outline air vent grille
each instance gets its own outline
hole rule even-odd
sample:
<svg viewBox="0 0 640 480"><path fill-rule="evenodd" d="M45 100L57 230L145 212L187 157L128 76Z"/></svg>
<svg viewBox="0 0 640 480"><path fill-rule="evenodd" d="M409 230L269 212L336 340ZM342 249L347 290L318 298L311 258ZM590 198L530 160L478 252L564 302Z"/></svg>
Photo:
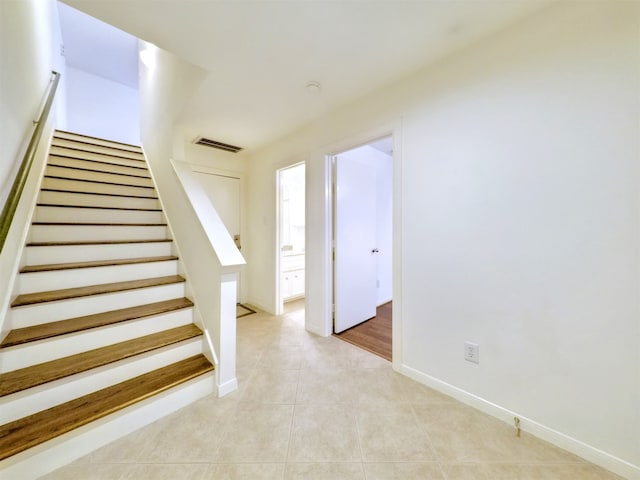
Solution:
<svg viewBox="0 0 640 480"><path fill-rule="evenodd" d="M215 148L234 153L236 153L243 149L240 147L234 146L217 141L202 137L198 137L194 142L196 144L210 147Z"/></svg>

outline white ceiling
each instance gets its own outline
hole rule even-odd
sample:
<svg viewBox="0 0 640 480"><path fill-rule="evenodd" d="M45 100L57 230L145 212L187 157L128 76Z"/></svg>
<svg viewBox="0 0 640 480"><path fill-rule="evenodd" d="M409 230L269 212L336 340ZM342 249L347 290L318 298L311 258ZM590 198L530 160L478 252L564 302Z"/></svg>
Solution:
<svg viewBox="0 0 640 480"><path fill-rule="evenodd" d="M68 4L173 53L210 72L197 96L185 109L184 121L187 132L251 149L265 145L347 102L415 72L429 63L531 13L550 0L253 0L63 0ZM74 25L73 41L81 45L83 36L92 33ZM310 80L321 83L320 95L310 95L305 87ZM77 56L88 62L93 55Z"/></svg>

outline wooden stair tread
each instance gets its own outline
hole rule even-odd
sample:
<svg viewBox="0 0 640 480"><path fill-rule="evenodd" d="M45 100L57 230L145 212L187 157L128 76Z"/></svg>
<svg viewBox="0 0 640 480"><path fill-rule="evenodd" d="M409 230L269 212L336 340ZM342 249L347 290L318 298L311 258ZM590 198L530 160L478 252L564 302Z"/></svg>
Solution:
<svg viewBox="0 0 640 480"><path fill-rule="evenodd" d="M158 196L146 196L136 195L118 194L101 192L79 191L60 189L45 188L41 188L41 193L42 191L49 192L54 192L70 194L89 195L109 196L116 197L120 197L150 199L158 199Z"/></svg>
<svg viewBox="0 0 640 480"><path fill-rule="evenodd" d="M213 365L202 355L198 355L134 378L49 409L4 425L0 427L0 461L86 424L115 412L213 370Z"/></svg>
<svg viewBox="0 0 640 480"><path fill-rule="evenodd" d="M116 175L136 178L145 179L151 179L150 175L137 175L124 173L120 172L116 172L86 168L65 165L61 165L53 163L50 160L46 166L52 166L58 168L96 173L102 173L112 175Z"/></svg>
<svg viewBox="0 0 640 480"><path fill-rule="evenodd" d="M102 184L119 186L152 189L156 188L153 186L149 186L132 184L117 182L113 182L101 180L85 179L81 178L65 177L57 175L44 175L44 178L82 182Z"/></svg>
<svg viewBox="0 0 640 480"><path fill-rule="evenodd" d="M0 374L0 397L5 396L86 371L190 339L202 335L202 332L194 323L178 327L84 352Z"/></svg>
<svg viewBox="0 0 640 480"><path fill-rule="evenodd" d="M85 162L97 163L102 165L117 166L135 169L148 171L148 166L135 165L117 164L112 162L108 162L94 159L84 158L79 156L75 156L63 154L51 153L49 156L49 160L48 164L52 166L51 159L54 158L58 159L63 158L75 160L79 160ZM65 148L66 147L57 146L61 148ZM136 159L130 159L136 161Z"/></svg>
<svg viewBox="0 0 640 480"><path fill-rule="evenodd" d="M161 243L172 242L172 239L162 238L164 239L154 239L132 240L109 240L86 241L64 242L31 242L26 244L26 246L31 247L67 246L75 246L98 245L132 244L145 243Z"/></svg>
<svg viewBox="0 0 640 480"><path fill-rule="evenodd" d="M183 309L193 307L193 303L185 297L121 309L38 325L11 330L2 342L0 348L5 348L30 342L105 326Z"/></svg>
<svg viewBox="0 0 640 480"><path fill-rule="evenodd" d="M184 282L185 280L181 275L170 275L161 277L103 284L57 290L38 292L20 295L12 302L11 306L16 307L29 305L46 302L89 296L150 287Z"/></svg>
<svg viewBox="0 0 640 480"><path fill-rule="evenodd" d="M74 139L70 139L56 135L59 133L70 135L73 135L89 139L92 139L111 143L135 148L142 152L140 145L136 145L113 140L105 139L97 137L64 130L60 129L56 129L54 133L53 137L62 140L75 141L81 143L86 143L96 145L96 144L89 141L85 141Z"/></svg>
<svg viewBox="0 0 640 480"><path fill-rule="evenodd" d="M162 212L162 209L156 208L136 208L124 207L102 206L80 205L59 204L43 203L39 203L35 206L42 207L72 208L85 209L107 210L128 211L134 211L157 212Z"/></svg>
<svg viewBox="0 0 640 480"><path fill-rule="evenodd" d="M29 265L24 267L20 270L20 273L28 273L48 271L52 271L87 268L109 266L113 266L159 262L177 260L178 256L160 256L158 257L143 257L126 259L110 260L65 263L55 264Z"/></svg>
<svg viewBox="0 0 640 480"><path fill-rule="evenodd" d="M156 227L159 226L167 226L167 223L111 223L81 222L54 222L36 221L31 223L32 225L51 226L144 226Z"/></svg>
<svg viewBox="0 0 640 480"><path fill-rule="evenodd" d="M83 148L61 145L52 144L51 146L57 148L70 150L74 151L81 152L93 155L99 155L107 157L130 160L138 161L147 163L144 158L139 158L132 157L122 154L110 153L94 151ZM141 151L137 152L126 150L118 149L113 147L101 145L91 144L96 147L101 148L109 149L138 156L142 156L143 154ZM73 142L75 140L65 139L64 140Z"/></svg>

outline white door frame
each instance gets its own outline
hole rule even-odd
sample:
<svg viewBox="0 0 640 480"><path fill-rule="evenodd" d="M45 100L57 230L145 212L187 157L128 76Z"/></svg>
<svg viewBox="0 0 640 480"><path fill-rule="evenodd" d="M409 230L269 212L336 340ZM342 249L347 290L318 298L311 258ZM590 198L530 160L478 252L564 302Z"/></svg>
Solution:
<svg viewBox="0 0 640 480"><path fill-rule="evenodd" d="M340 153L369 143L383 137L391 136L393 140L393 274L392 349L392 363L394 370L399 371L402 364L402 223L402 194L401 190L402 178L401 125L399 121L391 125L379 128L326 147L312 155L313 158L320 154L323 158L324 182L323 186L325 194L323 209L324 209L323 264L324 276L322 288L323 294L322 316L323 320L322 331L310 323L309 304L314 299L307 296L307 329L326 336L331 335L333 328L333 212L332 185L333 180L332 163L332 158ZM307 286L311 287L307 275ZM309 221L307 221L307 233L309 230ZM309 165L306 173L309 175Z"/></svg>

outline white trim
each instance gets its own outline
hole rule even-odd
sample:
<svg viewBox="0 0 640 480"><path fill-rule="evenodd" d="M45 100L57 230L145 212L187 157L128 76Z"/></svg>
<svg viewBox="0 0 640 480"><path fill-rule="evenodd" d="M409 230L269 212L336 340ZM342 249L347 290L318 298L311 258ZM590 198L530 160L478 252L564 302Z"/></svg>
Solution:
<svg viewBox="0 0 640 480"><path fill-rule="evenodd" d="M418 382L454 398L472 407L512 425L514 417L518 417L520 421L520 426L522 430L593 463L631 480L640 479L640 467L605 452L567 435L545 426L520 414L488 401L471 393L426 374L406 365L402 364L399 371Z"/></svg>
<svg viewBox="0 0 640 480"><path fill-rule="evenodd" d="M238 382L236 377L232 379L227 381L217 386L217 391L218 397L222 397L238 389Z"/></svg>
<svg viewBox="0 0 640 480"><path fill-rule="evenodd" d="M392 261L392 295L393 299L392 310L392 369L399 371L403 362L402 338L403 334L403 321L402 306L403 302L402 291L402 269L403 265L402 246L403 219L402 214L403 209L402 192L403 179L402 174L402 124L400 119L393 127L393 186L392 190L393 214Z"/></svg>

